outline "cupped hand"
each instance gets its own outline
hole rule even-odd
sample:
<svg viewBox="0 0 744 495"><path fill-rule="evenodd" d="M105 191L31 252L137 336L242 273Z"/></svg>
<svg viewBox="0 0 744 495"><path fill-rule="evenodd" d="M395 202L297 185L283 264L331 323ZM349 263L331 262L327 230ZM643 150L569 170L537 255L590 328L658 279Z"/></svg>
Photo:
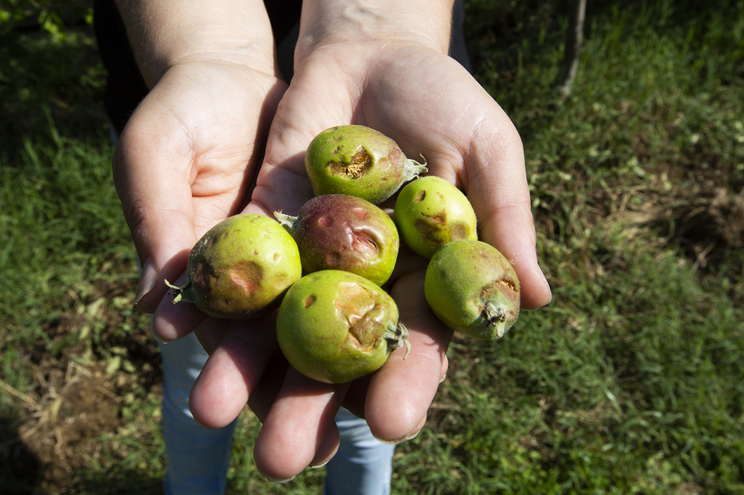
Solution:
<svg viewBox="0 0 744 495"><path fill-rule="evenodd" d="M219 221L238 212L245 205L247 193L263 155L265 140L276 107L287 86L273 74L258 71L236 63L208 59L181 63L169 68L133 113L119 140L113 162L114 179L143 269L135 305L144 312L153 313L167 290L164 279L175 282L185 269L188 253L198 238ZM184 321L193 318L204 318L199 312L185 310L173 319L171 314L157 319L154 326L156 334L162 339L169 340L182 336L190 330Z"/></svg>
<svg viewBox="0 0 744 495"><path fill-rule="evenodd" d="M263 164L247 211L270 215L276 210L295 215L302 204L313 196L304 168L303 155L312 138L327 127L351 123L371 126L396 140L409 157L425 156L431 173L446 179L464 189L478 216L480 238L500 249L515 266L522 288L522 308L537 308L550 302L551 292L537 261L534 232L521 138L504 112L468 72L452 59L427 47L410 42L368 41L357 43L350 42L321 44L296 61L295 76L280 104L272 124ZM205 323L199 332L213 352L191 394L191 409L199 422L215 428L231 422L247 400L264 424L253 451L259 470L271 479L289 479L309 465L323 464L336 450L339 435L332 418L341 404L366 419L375 437L392 443L414 436L424 425L427 410L447 367L446 352L452 333L432 315L423 295L423 279L426 261L403 248L394 277L387 288L398 304L401 320L410 331L411 352L404 360L405 349L397 349L387 363L374 374L346 385L322 384L303 377L283 362L277 349L271 318L245 323L234 323L228 330Z"/></svg>

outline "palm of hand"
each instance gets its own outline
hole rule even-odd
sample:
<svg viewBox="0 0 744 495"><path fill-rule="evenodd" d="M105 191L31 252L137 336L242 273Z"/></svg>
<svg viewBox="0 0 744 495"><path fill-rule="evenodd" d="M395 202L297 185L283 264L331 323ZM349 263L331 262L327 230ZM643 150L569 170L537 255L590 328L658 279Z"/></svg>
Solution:
<svg viewBox="0 0 744 495"><path fill-rule="evenodd" d="M266 154L248 210L269 215L278 209L293 214L313 195L304 170L303 154L314 135L331 126L348 123L369 125L396 139L408 156L424 155L429 161L430 172L463 185L480 218L482 239L501 247L510 258L521 261L526 290L525 307L536 307L545 303L545 288L541 291L536 278L538 269L534 256L534 236L520 138L504 113L462 67L447 57L419 47L386 45L357 47L348 44L318 48L296 69L295 76L276 113L267 144ZM377 373L346 385L322 385L285 368L276 345L271 318L246 324L233 322L229 330L208 319L197 332L214 351L191 394L191 408L199 422L220 427L235 418L247 400L264 424L254 449L258 469L276 479L288 478L331 455L339 440L332 418L340 404L365 417L375 436L393 442L417 433L426 419L426 411L447 368L446 349L452 334L431 314L422 295L425 260L404 252L389 289L399 306L402 321L408 326L413 350L404 362L402 348Z"/></svg>
<svg viewBox="0 0 744 495"><path fill-rule="evenodd" d="M249 185L264 149L254 143L263 143L274 110L286 86L272 75L259 73L237 66L212 62L184 64L168 71L138 107L121 135L114 159L114 178L141 260L153 259L161 267L159 284L141 301L140 309L152 313L166 290L161 278L176 279L185 267L185 257L198 238L217 222L239 211L245 203Z"/></svg>

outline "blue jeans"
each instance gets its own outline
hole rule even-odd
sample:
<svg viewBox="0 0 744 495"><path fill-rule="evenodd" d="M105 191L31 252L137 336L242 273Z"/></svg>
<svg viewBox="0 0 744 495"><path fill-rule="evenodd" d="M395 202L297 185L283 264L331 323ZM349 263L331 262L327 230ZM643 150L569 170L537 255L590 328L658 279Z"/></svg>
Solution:
<svg viewBox="0 0 744 495"><path fill-rule="evenodd" d="M189 410L188 401L189 392L206 359L207 355L193 334L161 346L164 374L164 387L162 425L168 462L164 485L167 495L203 494L222 494L225 490L231 443L236 422L217 430L206 429L195 422ZM335 418L342 440L337 453L326 466L325 495L387 495L390 491L394 445L382 443L373 437L365 421L353 415L345 409L341 409Z"/></svg>

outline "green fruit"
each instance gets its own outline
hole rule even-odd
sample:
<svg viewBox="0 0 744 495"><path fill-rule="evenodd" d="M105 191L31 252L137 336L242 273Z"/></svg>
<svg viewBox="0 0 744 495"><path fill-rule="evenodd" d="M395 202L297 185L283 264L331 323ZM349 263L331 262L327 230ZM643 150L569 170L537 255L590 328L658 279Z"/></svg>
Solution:
<svg viewBox="0 0 744 495"><path fill-rule="evenodd" d="M399 248L399 236L395 225L388 214L368 201L352 196L335 194L314 197L304 204L296 217L275 212L275 216L294 238L298 246L305 275L320 270L334 269L348 271L364 277L379 285L384 284L390 277L395 265Z"/></svg>
<svg viewBox="0 0 744 495"><path fill-rule="evenodd" d="M290 234L274 219L260 214L242 214L227 218L208 231L196 244L189 255L188 266L188 279L184 286L176 287L166 282L171 288L170 294L175 296L174 303L182 300L194 303L207 314L221 318L240 319L256 317L276 307L287 289L301 277L301 263L298 248Z"/></svg>
<svg viewBox="0 0 744 495"><path fill-rule="evenodd" d="M398 321L398 309L392 298L376 285L364 278L348 272L333 270L323 270L306 275L289 289L279 308L276 326L278 343L289 363L301 373L316 380L328 383L344 383L373 372L378 369L386 362L393 350L404 345L408 346L407 338L408 332Z"/></svg>
<svg viewBox="0 0 744 495"><path fill-rule="evenodd" d="M477 240L476 215L468 199L460 190L444 179L434 176L426 176L409 183L400 192L396 201L394 212L394 219L401 237L407 246L422 256L430 258L444 245L452 241L462 239Z"/></svg>
<svg viewBox="0 0 744 495"><path fill-rule="evenodd" d="M486 243L474 240L458 240L443 246L430 260L425 277L425 297L435 315L444 323L452 329L483 340L490 340L502 337L511 327L518 317L520 306L520 285L516 274L511 264L497 249Z"/></svg>
<svg viewBox="0 0 744 495"><path fill-rule="evenodd" d="M374 204L378 204L390 197L400 188L402 184L427 171L426 165L408 159L394 141L380 132L365 126L357 125L344 125L327 129L316 136L309 145L305 157L306 171L316 196L328 194L344 194L362 198Z"/></svg>

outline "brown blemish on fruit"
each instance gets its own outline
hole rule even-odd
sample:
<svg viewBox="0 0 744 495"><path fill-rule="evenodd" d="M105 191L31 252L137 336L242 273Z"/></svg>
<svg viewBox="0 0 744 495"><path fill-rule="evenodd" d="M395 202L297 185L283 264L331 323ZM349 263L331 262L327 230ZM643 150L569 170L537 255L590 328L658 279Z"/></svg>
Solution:
<svg viewBox="0 0 744 495"><path fill-rule="evenodd" d="M192 282L192 284L198 287L207 293L211 293L214 285L218 278L211 264L205 261L198 261L196 264L190 275Z"/></svg>
<svg viewBox="0 0 744 495"><path fill-rule="evenodd" d="M281 258L281 255L277 252L276 254L275 252L273 258L275 262L279 262Z"/></svg>
<svg viewBox="0 0 744 495"><path fill-rule="evenodd" d="M372 233L358 229L354 229L351 233L352 237L351 244L352 249L360 254L367 259L375 259L379 257L380 243Z"/></svg>
<svg viewBox="0 0 744 495"><path fill-rule="evenodd" d="M360 208L354 208L353 207L352 212L359 220L365 220L368 216L368 214L364 209Z"/></svg>
<svg viewBox="0 0 744 495"><path fill-rule="evenodd" d="M450 230L451 240L465 239L468 237L466 224L459 223L455 223L450 226Z"/></svg>
<svg viewBox="0 0 744 495"><path fill-rule="evenodd" d="M516 315L510 310L506 310L502 308L497 308L499 312L493 313L494 306L490 301L495 300L501 300L498 296L494 297L494 293L500 293L505 299L511 303L506 307L518 307L520 297L518 283L506 278L495 281L491 284L481 289L478 299L481 303L479 305L479 312L483 318L487 320L489 327L505 321L510 317L516 319Z"/></svg>
<svg viewBox="0 0 744 495"><path fill-rule="evenodd" d="M414 198L415 203L416 202L420 202L424 200L426 196L426 192L425 190L421 190L420 192L419 190Z"/></svg>
<svg viewBox="0 0 744 495"><path fill-rule="evenodd" d="M338 267L342 260L341 254L335 251L326 253L324 259L327 267Z"/></svg>
<svg viewBox="0 0 744 495"><path fill-rule="evenodd" d="M303 301L304 308L306 309L310 307L317 299L315 295L311 294L311 295L306 296Z"/></svg>
<svg viewBox="0 0 744 495"><path fill-rule="evenodd" d="M261 266L255 262L251 261L242 261L230 269L226 274L231 284L243 291L246 294L252 294L260 289L263 276L263 270Z"/></svg>
<svg viewBox="0 0 744 495"><path fill-rule="evenodd" d="M326 215L321 215L317 220L318 225L325 228L329 227L333 224L333 220L330 216Z"/></svg>
<svg viewBox="0 0 744 495"><path fill-rule="evenodd" d="M440 225L444 225L446 222L446 212L442 211L432 215L422 215L431 222Z"/></svg>
<svg viewBox="0 0 744 495"><path fill-rule="evenodd" d="M326 165L329 169L330 174L332 175L350 179L358 179L364 176L369 171L372 166L372 156L363 148L361 148L353 155L348 163L339 161L332 161L327 163Z"/></svg>
<svg viewBox="0 0 744 495"><path fill-rule="evenodd" d="M373 348L378 339L371 330L375 328L374 315L377 304L374 295L367 289L355 283L344 282L339 285L338 298L333 302L337 310L347 323L349 329L347 340L354 347L363 351Z"/></svg>
<svg viewBox="0 0 744 495"><path fill-rule="evenodd" d="M425 240L432 242L438 242L437 235L441 230L442 226L446 224L446 212L440 212L434 215L424 215L424 218L417 218L414 223L415 227Z"/></svg>
<svg viewBox="0 0 744 495"><path fill-rule="evenodd" d="M505 285L510 289L515 292L519 291L518 285L514 282L511 280L505 279L500 281L501 284Z"/></svg>

